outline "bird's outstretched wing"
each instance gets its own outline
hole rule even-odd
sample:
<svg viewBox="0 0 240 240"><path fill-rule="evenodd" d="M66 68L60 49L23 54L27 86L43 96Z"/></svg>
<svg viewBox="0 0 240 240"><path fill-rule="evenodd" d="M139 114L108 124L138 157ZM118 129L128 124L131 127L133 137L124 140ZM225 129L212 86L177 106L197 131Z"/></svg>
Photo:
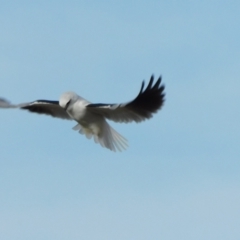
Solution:
<svg viewBox="0 0 240 240"><path fill-rule="evenodd" d="M37 100L33 102L28 103L24 103L16 105L12 104L6 100L1 98L0 99L0 108L19 108L25 110L29 110L30 112L34 112L40 114L44 114L49 115L53 117L72 120L70 119L72 119L63 108L59 106L59 102L57 101L41 100Z"/></svg>
<svg viewBox="0 0 240 240"><path fill-rule="evenodd" d="M155 84L153 84L154 80L153 74L150 79L149 84L144 91L144 82L143 82L139 93L137 97L133 100L129 102L120 104L90 104L86 106L88 110L102 115L107 118L116 122L133 122L131 121L139 122L143 121L152 117L152 114L157 112L163 106L164 100L164 85L161 85L161 77L159 77Z"/></svg>

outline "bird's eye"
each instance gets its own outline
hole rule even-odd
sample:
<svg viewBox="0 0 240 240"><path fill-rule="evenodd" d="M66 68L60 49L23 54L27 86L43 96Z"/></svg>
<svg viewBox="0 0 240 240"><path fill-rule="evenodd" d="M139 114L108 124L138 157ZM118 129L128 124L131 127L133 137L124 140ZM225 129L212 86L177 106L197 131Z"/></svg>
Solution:
<svg viewBox="0 0 240 240"><path fill-rule="evenodd" d="M65 109L67 109L71 101L70 99L66 104L65 107Z"/></svg>

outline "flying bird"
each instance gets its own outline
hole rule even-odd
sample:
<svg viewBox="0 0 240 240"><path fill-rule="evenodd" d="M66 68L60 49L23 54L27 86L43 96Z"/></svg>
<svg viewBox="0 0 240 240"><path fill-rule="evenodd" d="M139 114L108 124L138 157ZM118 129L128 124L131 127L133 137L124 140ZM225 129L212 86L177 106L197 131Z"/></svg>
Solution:
<svg viewBox="0 0 240 240"><path fill-rule="evenodd" d="M32 102L19 104L15 105L0 97L0 108L17 108L40 114L45 114L53 117L76 121L77 125L73 129L84 135L89 139L93 137L95 142L101 144L101 146L109 149L113 151L123 151L127 146L127 140L111 127L106 120L106 119L114 121L127 123L132 122L140 122L150 118L163 106L165 94L164 93L164 85L161 84L161 76L154 84L154 76L152 75L146 88L144 90L144 80L142 83L140 91L136 98L129 102L116 104L92 103L73 92L66 92L61 95L59 101L41 100L37 100Z"/></svg>

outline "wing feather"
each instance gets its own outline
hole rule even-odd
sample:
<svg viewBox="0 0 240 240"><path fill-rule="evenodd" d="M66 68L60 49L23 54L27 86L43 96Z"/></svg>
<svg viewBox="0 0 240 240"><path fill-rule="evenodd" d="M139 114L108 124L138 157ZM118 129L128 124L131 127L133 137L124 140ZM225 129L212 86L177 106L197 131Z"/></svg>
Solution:
<svg viewBox="0 0 240 240"><path fill-rule="evenodd" d="M160 110L164 103L165 99L164 89L165 89L164 85L161 85L161 77L159 77L157 81L153 84L154 80L154 76L152 75L147 86L144 91L144 82L142 83L140 91L136 98L129 102L120 104L101 104L103 103L95 104L90 104L86 107L91 111L96 113L101 114L107 118L116 122L133 122L131 121L139 122L143 121L152 117L152 113L153 114Z"/></svg>
<svg viewBox="0 0 240 240"><path fill-rule="evenodd" d="M28 103L24 103L16 105L12 104L6 100L2 98L0 98L0 108L18 108L32 112L40 114L50 115L50 116L58 118L67 119L71 120L72 119L65 110L61 107L60 106L58 101L42 100L38 100Z"/></svg>

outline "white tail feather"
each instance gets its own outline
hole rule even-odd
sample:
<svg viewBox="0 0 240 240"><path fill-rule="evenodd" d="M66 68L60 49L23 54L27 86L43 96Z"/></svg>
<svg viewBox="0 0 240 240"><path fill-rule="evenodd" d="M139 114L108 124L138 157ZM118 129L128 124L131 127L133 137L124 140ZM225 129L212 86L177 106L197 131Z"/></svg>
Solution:
<svg viewBox="0 0 240 240"><path fill-rule="evenodd" d="M98 143L103 147L107 148L113 151L120 151L124 150L128 147L127 140L116 131L104 120L98 127L96 124L86 127L81 126L83 125L77 124L74 128L73 126L73 130L75 130L84 135L89 139L93 136L94 138L95 143Z"/></svg>

